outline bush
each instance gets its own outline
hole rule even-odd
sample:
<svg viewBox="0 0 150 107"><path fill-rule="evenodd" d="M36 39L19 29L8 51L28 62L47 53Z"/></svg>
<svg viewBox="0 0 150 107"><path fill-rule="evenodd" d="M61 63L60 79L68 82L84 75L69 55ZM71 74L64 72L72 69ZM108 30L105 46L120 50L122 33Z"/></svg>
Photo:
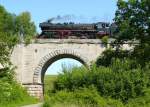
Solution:
<svg viewBox="0 0 150 107"><path fill-rule="evenodd" d="M0 92L0 106L4 106L5 104L5 107L8 107L6 106L10 107L11 104L15 106L12 107L15 107L19 105L29 104L32 103L36 103L37 101L36 99L28 95L27 91L20 86L20 85L15 82L14 81L10 83L11 82L3 81L0 80L0 88L1 86L0 90L1 94Z"/></svg>
<svg viewBox="0 0 150 107"><path fill-rule="evenodd" d="M145 92L146 93L142 96L138 97L134 99L131 99L129 100L127 105L125 106L130 107L150 107L150 89L146 89Z"/></svg>
<svg viewBox="0 0 150 107"><path fill-rule="evenodd" d="M83 67L79 68L75 68L77 67L70 69L63 69L63 73L58 75L57 79L54 84L54 88L57 90L67 89L72 90L76 89L78 86L78 88L80 87L84 87L84 86L87 82L86 78L86 74L88 71L87 69Z"/></svg>
<svg viewBox="0 0 150 107"><path fill-rule="evenodd" d="M91 86L87 88L83 88L77 89L73 91L66 91L68 90L59 91L53 96L46 100L46 101L43 106L44 107L55 107L59 105L61 107L64 105L66 107L66 106L69 107L73 106L74 107L110 107L108 106L114 107L112 106L117 107L123 107L123 105L120 101L109 99L102 98L98 93L96 89L92 86Z"/></svg>
<svg viewBox="0 0 150 107"><path fill-rule="evenodd" d="M104 38L103 36L101 40L105 47L107 48L108 42L108 36L104 36Z"/></svg>
<svg viewBox="0 0 150 107"><path fill-rule="evenodd" d="M103 66L107 67L110 66L113 61L113 59L118 59L116 58L124 60L126 58L130 58L131 54L131 52L127 50L118 50L118 51L110 49L108 49L104 51L101 56L97 59L96 64L98 66Z"/></svg>
<svg viewBox="0 0 150 107"><path fill-rule="evenodd" d="M20 84L17 83L14 79L14 74L13 69L5 68L3 69L1 69L0 72L0 88L1 86L0 91L0 107L15 107L21 105L19 106L26 104L34 103L38 101L34 98L28 95L27 91L23 88L22 88Z"/></svg>
<svg viewBox="0 0 150 107"><path fill-rule="evenodd" d="M145 71L139 67L136 68L131 66L132 61L128 60L122 61L118 59L114 61L113 62L110 67L105 67L99 66L101 67L92 66L91 69L79 68L75 68L69 71L64 70L63 74L60 74L54 84L55 85L54 92L56 92L59 90L66 90L73 91L82 87L88 87L92 85L94 85L98 90L99 95L103 96L104 97L110 97L116 99L122 100L124 103L128 101L128 99L134 98L144 95L144 90L148 87L150 80L149 82L149 78L148 71Z"/></svg>

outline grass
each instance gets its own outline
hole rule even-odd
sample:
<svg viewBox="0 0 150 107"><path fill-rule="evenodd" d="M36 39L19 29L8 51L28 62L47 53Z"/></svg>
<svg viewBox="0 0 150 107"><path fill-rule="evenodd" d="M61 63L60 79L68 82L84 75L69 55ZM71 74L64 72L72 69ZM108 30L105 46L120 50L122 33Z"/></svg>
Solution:
<svg viewBox="0 0 150 107"><path fill-rule="evenodd" d="M20 90L19 88L14 90L17 92L12 96L17 96L18 94L18 98L5 99L1 99L0 107L18 107L26 105L35 104L39 102L39 100L31 96L29 96L27 92L25 92L27 91L22 88Z"/></svg>
<svg viewBox="0 0 150 107"><path fill-rule="evenodd" d="M16 101L6 104L0 104L0 107L18 107L26 105L35 104L39 102L37 99L33 98L29 97L31 98L27 97L29 98L25 98L24 101Z"/></svg>
<svg viewBox="0 0 150 107"><path fill-rule="evenodd" d="M27 95L25 95L22 101L13 101L6 104L7 103L3 104L0 104L0 107L18 107L26 105L35 104L39 102L38 99L36 99ZM45 75L44 84L45 82L44 90L45 88L45 95L47 95L48 91L53 89L53 82L56 80L57 76L58 75ZM58 106L62 107L61 104L56 104L56 106ZM75 106L71 106L69 107L73 107Z"/></svg>

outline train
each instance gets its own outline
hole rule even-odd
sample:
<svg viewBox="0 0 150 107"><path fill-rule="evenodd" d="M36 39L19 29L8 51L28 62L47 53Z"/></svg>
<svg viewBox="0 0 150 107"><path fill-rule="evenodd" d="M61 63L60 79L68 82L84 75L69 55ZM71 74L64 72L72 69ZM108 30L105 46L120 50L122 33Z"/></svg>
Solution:
<svg viewBox="0 0 150 107"><path fill-rule="evenodd" d="M112 37L114 32L116 31L117 27L115 23L110 24L110 23L105 22L89 23L75 23L71 22L67 23L68 22L62 23L53 23L50 21L45 21L47 22L40 23L39 26L40 27L42 32L38 36L38 38L42 38L57 39L94 39L101 38L105 36L107 36Z"/></svg>

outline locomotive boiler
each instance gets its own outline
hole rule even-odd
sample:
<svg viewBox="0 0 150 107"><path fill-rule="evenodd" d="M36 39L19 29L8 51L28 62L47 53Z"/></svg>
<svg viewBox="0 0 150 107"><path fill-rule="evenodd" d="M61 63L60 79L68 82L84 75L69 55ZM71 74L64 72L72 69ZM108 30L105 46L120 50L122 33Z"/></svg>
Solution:
<svg viewBox="0 0 150 107"><path fill-rule="evenodd" d="M39 34L38 38L45 38L62 39L91 39L102 38L104 36L112 36L112 35L116 28L115 24L111 24L104 22L91 23L91 24L86 23L84 24L85 23L80 23L76 24L72 22L66 23L52 23L51 21L47 21L47 22L40 23L40 25L39 25L42 31L40 35Z"/></svg>

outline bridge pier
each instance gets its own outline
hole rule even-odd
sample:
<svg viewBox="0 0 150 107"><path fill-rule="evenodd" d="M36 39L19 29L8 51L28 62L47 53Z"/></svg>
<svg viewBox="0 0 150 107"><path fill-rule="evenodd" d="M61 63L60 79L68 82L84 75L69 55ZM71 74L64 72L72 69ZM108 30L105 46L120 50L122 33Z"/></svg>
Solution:
<svg viewBox="0 0 150 107"><path fill-rule="evenodd" d="M43 88L43 84L35 83L37 84L33 83L29 83L25 84L21 84L23 85L23 88L24 86L29 94L30 95L35 97L41 100L43 100L43 95L44 93Z"/></svg>

